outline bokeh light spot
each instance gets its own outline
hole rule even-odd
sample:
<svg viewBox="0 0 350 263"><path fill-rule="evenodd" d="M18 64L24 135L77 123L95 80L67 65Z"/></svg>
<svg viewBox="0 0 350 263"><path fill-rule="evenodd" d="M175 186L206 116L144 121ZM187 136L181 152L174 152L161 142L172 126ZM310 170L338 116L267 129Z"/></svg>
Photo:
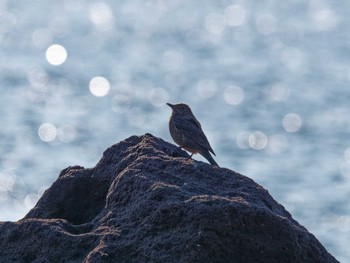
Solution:
<svg viewBox="0 0 350 263"><path fill-rule="evenodd" d="M108 93L110 89L110 85L109 81L105 78L101 76L96 76L91 79L89 83L89 89L91 93L95 96L100 97L106 96Z"/></svg>
<svg viewBox="0 0 350 263"><path fill-rule="evenodd" d="M38 48L44 48L51 44L52 42L52 32L46 29L38 29L34 31L32 35L32 41L35 47L36 46Z"/></svg>
<svg viewBox="0 0 350 263"><path fill-rule="evenodd" d="M302 120L299 115L292 113L285 115L282 122L284 129L288 132L298 132L302 125Z"/></svg>
<svg viewBox="0 0 350 263"><path fill-rule="evenodd" d="M38 132L38 134L41 140L45 142L49 142L55 140L55 139L57 135L57 130L55 126L53 124L49 123L44 123L39 127Z"/></svg>
<svg viewBox="0 0 350 263"><path fill-rule="evenodd" d="M11 192L16 181L16 175L12 172L1 172L0 175L0 192ZM4 194L3 196L5 196Z"/></svg>
<svg viewBox="0 0 350 263"><path fill-rule="evenodd" d="M338 23L338 19L337 14L326 6L319 5L318 1L312 1L309 10L310 16L317 30L322 31L328 31L334 29L334 28Z"/></svg>
<svg viewBox="0 0 350 263"><path fill-rule="evenodd" d="M207 16L205 20L205 25L206 29L209 33L218 35L222 34L225 29L225 22L223 16L223 15L216 13L212 13Z"/></svg>
<svg viewBox="0 0 350 263"><path fill-rule="evenodd" d="M33 208L39 199L39 195L34 193L30 193L29 195L28 193L24 199L24 203L27 208L28 209L29 209Z"/></svg>
<svg viewBox="0 0 350 263"><path fill-rule="evenodd" d="M105 3L99 2L100 3L95 3L90 6L89 11L89 17L96 27L98 29L102 31L107 31L112 29L113 27L114 21L114 17L111 9L110 6Z"/></svg>
<svg viewBox="0 0 350 263"><path fill-rule="evenodd" d="M247 19L247 13L245 9L242 5L236 4L235 4L227 7L224 12L224 18L227 25L230 26L235 27L240 26L245 24Z"/></svg>
<svg viewBox="0 0 350 263"><path fill-rule="evenodd" d="M225 102L231 105L237 105L241 103L243 101L244 97L244 91L239 86L233 85L229 85L225 90L223 95Z"/></svg>
<svg viewBox="0 0 350 263"><path fill-rule="evenodd" d="M46 58L49 63L53 65L60 65L64 63L66 61L67 57L67 53L66 49L62 46L57 44L52 44L46 51Z"/></svg>
<svg viewBox="0 0 350 263"><path fill-rule="evenodd" d="M43 68L39 67L37 67L30 69L27 73L27 78L33 88L39 91L45 92L48 88L48 84L49 78L46 72Z"/></svg>
<svg viewBox="0 0 350 263"><path fill-rule="evenodd" d="M291 92L289 87L287 87L283 84L281 83L277 83L273 85L270 90L270 98L274 101L278 102L285 101L289 98Z"/></svg>
<svg viewBox="0 0 350 263"><path fill-rule="evenodd" d="M268 140L267 136L262 132L261 131L257 131L250 134L248 139L250 147L255 150L261 150L265 148L267 144Z"/></svg>
<svg viewBox="0 0 350 263"><path fill-rule="evenodd" d="M67 124L60 127L58 128L57 132L57 136L59 140L63 142L68 143L72 141L76 138L77 134L76 128L72 125Z"/></svg>

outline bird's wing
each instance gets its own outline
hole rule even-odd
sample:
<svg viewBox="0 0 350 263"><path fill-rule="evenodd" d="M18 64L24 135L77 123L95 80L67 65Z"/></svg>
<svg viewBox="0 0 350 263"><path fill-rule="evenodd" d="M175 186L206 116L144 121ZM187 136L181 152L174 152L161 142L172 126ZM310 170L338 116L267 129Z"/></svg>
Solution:
<svg viewBox="0 0 350 263"><path fill-rule="evenodd" d="M209 143L207 138L204 133L198 120L194 117L187 117L181 116L181 118L175 118L173 119L174 123L176 129L181 130L186 137L190 140L202 147L211 152L215 155L215 154Z"/></svg>

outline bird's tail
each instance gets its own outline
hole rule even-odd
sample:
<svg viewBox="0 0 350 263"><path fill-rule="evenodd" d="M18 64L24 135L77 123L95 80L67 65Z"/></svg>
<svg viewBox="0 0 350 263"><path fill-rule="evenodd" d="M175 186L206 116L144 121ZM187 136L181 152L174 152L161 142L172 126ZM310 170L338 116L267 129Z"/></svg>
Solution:
<svg viewBox="0 0 350 263"><path fill-rule="evenodd" d="M211 155L208 150L203 150L199 152L202 156L208 160L210 164L214 165L219 167L219 166L216 162Z"/></svg>

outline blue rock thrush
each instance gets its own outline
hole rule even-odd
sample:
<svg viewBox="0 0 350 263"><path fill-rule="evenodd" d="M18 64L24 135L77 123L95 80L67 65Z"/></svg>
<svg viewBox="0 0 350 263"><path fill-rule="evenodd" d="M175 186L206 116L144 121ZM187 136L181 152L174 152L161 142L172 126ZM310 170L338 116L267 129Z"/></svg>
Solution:
<svg viewBox="0 0 350 263"><path fill-rule="evenodd" d="M175 142L182 148L192 153L191 158L193 154L199 153L208 160L210 164L218 166L218 165L212 157L210 153L215 154L209 143L207 138L204 133L198 120L196 119L188 105L182 103L178 104L172 104L168 103L166 104L172 108L172 114L170 118L169 125L170 134Z"/></svg>

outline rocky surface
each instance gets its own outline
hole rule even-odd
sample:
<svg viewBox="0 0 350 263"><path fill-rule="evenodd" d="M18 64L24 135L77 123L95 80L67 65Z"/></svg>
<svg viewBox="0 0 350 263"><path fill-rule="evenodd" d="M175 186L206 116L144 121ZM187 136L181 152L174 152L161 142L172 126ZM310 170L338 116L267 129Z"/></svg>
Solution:
<svg viewBox="0 0 350 263"><path fill-rule="evenodd" d="M217 167L190 159L188 155L177 147L151 135L147 134L141 137L133 136L107 149L99 162L94 168L88 169L78 166L69 167L61 172L57 180L44 194L33 209L19 222L0 222L0 262L170 262L218 262L223 263L280 262L338 262L335 258L327 252L317 239L293 219L289 213L269 195L267 191L249 178L224 168Z"/></svg>

